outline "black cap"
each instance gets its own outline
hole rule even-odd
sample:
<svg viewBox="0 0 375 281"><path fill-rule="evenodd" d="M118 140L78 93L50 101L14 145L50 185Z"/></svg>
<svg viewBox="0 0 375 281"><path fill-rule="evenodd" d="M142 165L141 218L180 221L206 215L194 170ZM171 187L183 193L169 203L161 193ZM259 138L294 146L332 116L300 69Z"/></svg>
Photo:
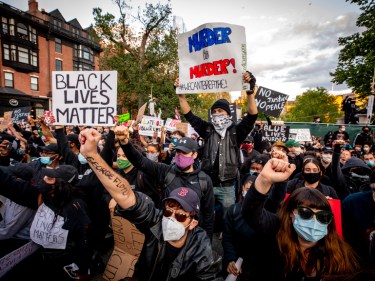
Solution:
<svg viewBox="0 0 375 281"><path fill-rule="evenodd" d="M27 165L16 165L18 164L12 166L8 166L8 171L13 175L18 178L28 181L32 179L34 173L34 169L31 167Z"/></svg>
<svg viewBox="0 0 375 281"><path fill-rule="evenodd" d="M59 149L57 144L51 143L53 144L51 144L44 146L39 146L38 148L42 151L51 152L55 152L53 153L60 154Z"/></svg>
<svg viewBox="0 0 375 281"><path fill-rule="evenodd" d="M78 134L72 133L74 134L68 134L67 136L67 140L74 143L78 145L79 143L79 141Z"/></svg>
<svg viewBox="0 0 375 281"><path fill-rule="evenodd" d="M198 145L196 141L195 141L189 137L184 137L178 140L176 145L175 150L179 150L186 153L194 152L198 150Z"/></svg>
<svg viewBox="0 0 375 281"><path fill-rule="evenodd" d="M218 108L220 108L224 110L229 114L227 115L231 115L231 113L229 103L226 99L220 99L218 100L212 105L211 110Z"/></svg>
<svg viewBox="0 0 375 281"><path fill-rule="evenodd" d="M71 183L78 179L78 172L77 170L74 166L70 165L60 165L54 169L46 168L42 168L42 177L46 176L52 178L59 178L66 182Z"/></svg>
<svg viewBox="0 0 375 281"><path fill-rule="evenodd" d="M175 189L170 193L168 197L163 200L164 201L170 199L172 199L178 202L186 212L191 212L196 211L194 212L199 213L200 207L200 200L196 192L193 190L189 188L185 187L182 187Z"/></svg>

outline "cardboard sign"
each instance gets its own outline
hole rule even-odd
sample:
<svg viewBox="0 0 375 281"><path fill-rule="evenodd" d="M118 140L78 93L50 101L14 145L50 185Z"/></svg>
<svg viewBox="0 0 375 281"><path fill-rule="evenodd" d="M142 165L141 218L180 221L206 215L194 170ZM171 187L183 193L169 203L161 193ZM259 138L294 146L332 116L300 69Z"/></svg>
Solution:
<svg viewBox="0 0 375 281"><path fill-rule="evenodd" d="M247 58L246 53L246 38L245 27L226 23L208 23L202 25L191 31L184 33L178 35L179 78L179 87L175 88L178 94L185 93L212 93L217 92L240 91L248 87L249 83L243 83L242 74L246 69Z"/></svg>
<svg viewBox="0 0 375 281"><path fill-rule="evenodd" d="M137 261L142 249L144 241L144 234L138 231L136 227L127 220L119 216L115 216L111 215L112 222L112 226L114 238L114 249L111 256L108 261L105 270L103 274L103 278L109 281L116 281L122 278L127 277L132 277L134 270L134 266Z"/></svg>
<svg viewBox="0 0 375 281"><path fill-rule="evenodd" d="M158 133L158 137L162 136L161 135L161 128L164 124L164 121L153 116L148 116L144 115L140 124L139 125L139 134L145 136L153 136L154 131L157 131Z"/></svg>
<svg viewBox="0 0 375 281"><path fill-rule="evenodd" d="M144 105L142 105L138 111L137 117L136 118L136 122L139 123L140 123L144 114L147 104L146 102Z"/></svg>
<svg viewBox="0 0 375 281"><path fill-rule="evenodd" d="M189 123L181 122L176 124L176 129L183 132L183 134L184 132L186 136L189 136L188 127Z"/></svg>
<svg viewBox="0 0 375 281"><path fill-rule="evenodd" d="M309 128L302 128L300 129L290 129L290 133L295 134L295 136L294 140L298 141L311 141L311 137L310 130Z"/></svg>
<svg viewBox="0 0 375 281"><path fill-rule="evenodd" d="M13 123L13 118L11 118L11 117L13 113L13 111L8 111L10 112L4 112L4 116L1 121L0 125L0 129L3 130L5 130L8 126L9 124Z"/></svg>
<svg viewBox="0 0 375 281"><path fill-rule="evenodd" d="M289 126L266 125L263 125L262 136L262 141L274 142L277 141L285 142L288 140L289 136Z"/></svg>
<svg viewBox="0 0 375 281"><path fill-rule="evenodd" d="M169 118L167 118L167 119L164 126L166 130L172 132L176 130L176 124L181 122L181 120Z"/></svg>
<svg viewBox="0 0 375 281"><path fill-rule="evenodd" d="M259 87L256 93L255 99L258 110L269 116L278 117L280 116L281 112L282 111L289 96L270 89L268 89L264 87Z"/></svg>
<svg viewBox="0 0 375 281"><path fill-rule="evenodd" d="M70 125L107 126L112 126L114 117L117 112L117 71L52 71L52 107L56 125Z"/></svg>
<svg viewBox="0 0 375 281"><path fill-rule="evenodd" d="M17 122L27 121L27 119L30 114L30 112L32 108L31 106L26 106L28 107L24 107L18 108L14 110L12 115L13 121L13 123L19 123Z"/></svg>

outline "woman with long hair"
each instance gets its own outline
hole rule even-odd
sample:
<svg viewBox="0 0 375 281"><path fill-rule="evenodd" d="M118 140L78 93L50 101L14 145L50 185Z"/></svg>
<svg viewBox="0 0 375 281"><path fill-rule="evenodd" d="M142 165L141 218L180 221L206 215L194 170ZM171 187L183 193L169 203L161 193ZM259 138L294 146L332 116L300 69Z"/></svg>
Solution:
<svg viewBox="0 0 375 281"><path fill-rule="evenodd" d="M286 181L295 169L295 165L291 165L286 160L274 159L269 160L257 178L253 186L248 192L243 203L242 214L245 219L261 238L259 243L263 243L264 255L258 257L263 259L264 263L257 261L264 266L259 266L257 275L252 280L321 280L328 276L332 276L355 273L361 269L360 262L351 247L337 235L332 211L329 202L321 192L314 188L304 187L295 190L282 205L277 215L264 208L271 186L276 183Z"/></svg>

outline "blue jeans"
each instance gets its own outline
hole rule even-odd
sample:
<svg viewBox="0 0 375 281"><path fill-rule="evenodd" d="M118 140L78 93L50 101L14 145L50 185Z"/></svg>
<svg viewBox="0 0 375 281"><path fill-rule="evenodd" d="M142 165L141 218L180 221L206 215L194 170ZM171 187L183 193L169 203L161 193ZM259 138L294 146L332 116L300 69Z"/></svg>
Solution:
<svg viewBox="0 0 375 281"><path fill-rule="evenodd" d="M215 201L221 204L223 213L222 215L222 219L224 218L229 207L235 203L235 186L234 184L230 186L215 186L213 187L215 199Z"/></svg>

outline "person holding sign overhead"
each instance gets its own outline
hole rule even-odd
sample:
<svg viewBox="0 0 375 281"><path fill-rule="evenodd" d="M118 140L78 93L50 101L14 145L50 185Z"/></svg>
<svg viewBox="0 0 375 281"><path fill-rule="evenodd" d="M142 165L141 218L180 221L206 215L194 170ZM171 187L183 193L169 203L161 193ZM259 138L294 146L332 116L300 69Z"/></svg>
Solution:
<svg viewBox="0 0 375 281"><path fill-rule="evenodd" d="M201 167L211 178L213 183L215 198L223 207L223 217L226 211L231 205L235 203L236 193L235 189L239 175L238 165L240 146L252 129L257 118L258 114L256 103L254 97L254 89L256 80L252 73L247 71L243 75L244 81L250 83L250 90L247 92L248 114L242 118L241 122L237 124L233 123L228 100L222 99L217 100L211 107L211 122L208 122L193 114L186 98L183 94L179 94L179 100L182 112L187 120L198 134L205 140L205 145L203 149ZM178 77L175 82L175 87L180 86Z"/></svg>

